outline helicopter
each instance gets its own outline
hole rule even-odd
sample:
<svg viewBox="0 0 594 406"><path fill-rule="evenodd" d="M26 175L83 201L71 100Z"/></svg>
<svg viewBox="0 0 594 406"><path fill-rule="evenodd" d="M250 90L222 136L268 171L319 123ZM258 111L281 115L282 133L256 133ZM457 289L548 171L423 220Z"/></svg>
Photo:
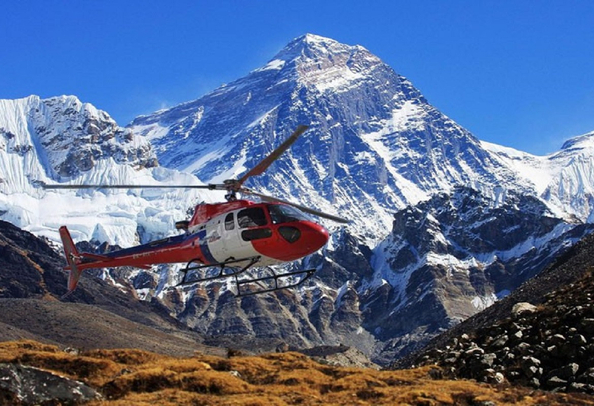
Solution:
<svg viewBox="0 0 594 406"><path fill-rule="evenodd" d="M233 278L238 297L286 289L300 285L314 275L315 269L309 269L279 273L271 266L295 261L316 252L326 244L330 233L321 225L312 219L310 215L325 218L341 223L349 223L345 219L284 200L259 193L243 186L249 178L260 175L294 143L309 127L300 124L288 138L255 166L237 179L224 180L222 184L192 185L142 185L42 184L43 189L121 189L144 188L193 188L226 191L225 202L211 204L203 203L196 205L191 219L176 222L175 227L181 234L140 245L102 254L79 252L66 226L60 226L59 231L63 244L67 265L64 269L69 272L67 296L76 289L82 271L86 269L129 266L148 270L155 264L186 263L181 270L183 277L175 287L195 284L216 279ZM249 276L247 270L258 267L260 274L256 276ZM244 199L243 195L259 197L260 202ZM261 276L261 270L268 274Z"/></svg>

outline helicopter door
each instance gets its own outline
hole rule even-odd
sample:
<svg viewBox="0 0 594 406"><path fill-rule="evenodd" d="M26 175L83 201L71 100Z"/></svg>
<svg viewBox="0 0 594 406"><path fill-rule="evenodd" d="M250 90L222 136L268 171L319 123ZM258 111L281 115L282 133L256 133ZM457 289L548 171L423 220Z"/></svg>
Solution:
<svg viewBox="0 0 594 406"><path fill-rule="evenodd" d="M226 215L220 226L220 233L223 237L221 243L220 249L224 255L224 260L231 258L240 258L245 256L242 249L244 244L239 235L234 212L231 212Z"/></svg>
<svg viewBox="0 0 594 406"><path fill-rule="evenodd" d="M272 231L268 224L268 222L264 211L262 207L253 207L244 209L238 212L237 219L240 231L241 240L246 244L251 245L251 241L265 239L272 237Z"/></svg>

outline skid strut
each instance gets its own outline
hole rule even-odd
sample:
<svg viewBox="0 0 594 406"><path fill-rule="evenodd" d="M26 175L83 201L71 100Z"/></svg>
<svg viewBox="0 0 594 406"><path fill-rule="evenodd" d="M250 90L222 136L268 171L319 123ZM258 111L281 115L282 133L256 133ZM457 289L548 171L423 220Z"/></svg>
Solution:
<svg viewBox="0 0 594 406"><path fill-rule="evenodd" d="M182 286L216 279L239 275L251 267L260 260L260 256L247 258L236 260L234 259L220 263L210 264L206 264L192 265L200 262L194 260L189 262L185 268L180 271L184 274L181 282L175 286ZM202 269L211 268L214 267L219 267L220 269L217 274L200 278L194 278L190 280L187 280L188 272ZM228 268L228 264L237 264L245 261L249 261L248 264L240 268ZM228 273L224 271L228 269Z"/></svg>
<svg viewBox="0 0 594 406"><path fill-rule="evenodd" d="M276 274L272 268L267 268L273 275L250 279L239 280L238 274L235 275L235 279L237 290L237 297L241 297L280 290L295 287L301 284L310 278L315 273L316 269L311 269L280 274ZM279 281L294 276L302 276L297 282L289 280L287 284L279 284ZM249 286L254 286L250 290ZM242 292L242 287L244 287L244 292Z"/></svg>
<svg viewBox="0 0 594 406"><path fill-rule="evenodd" d="M260 261L261 256L239 259L231 259L224 262L212 264L205 264L201 263L197 260L190 261L185 268L180 271L184 274L181 282L176 287L189 285L221 278L234 277L237 291L237 297L240 297L281 290L298 286L307 280L315 273L316 269L311 269L278 274L270 267L263 268L272 274L271 275L253 278L247 277L239 280L239 276L243 274L250 268ZM209 276L188 279L188 272L209 268L218 267L219 269L217 273ZM243 267L232 267L233 264L246 263Z"/></svg>

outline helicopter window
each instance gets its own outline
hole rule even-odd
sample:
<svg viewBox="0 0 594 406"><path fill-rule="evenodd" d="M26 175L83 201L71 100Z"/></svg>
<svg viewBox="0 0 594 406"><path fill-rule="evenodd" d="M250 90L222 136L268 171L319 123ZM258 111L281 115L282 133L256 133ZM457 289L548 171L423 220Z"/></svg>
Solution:
<svg viewBox="0 0 594 406"><path fill-rule="evenodd" d="M260 228L256 229L245 230L241 233L243 241L250 241L258 239L268 238L272 236L272 230L269 228Z"/></svg>
<svg viewBox="0 0 594 406"><path fill-rule="evenodd" d="M235 227L234 221L234 217L233 213L229 213L225 218L225 230L229 231L234 229Z"/></svg>
<svg viewBox="0 0 594 406"><path fill-rule="evenodd" d="M266 217L264 211L261 207L256 207L254 208L249 208L242 210L238 213L238 223L240 228L244 228L258 226L262 226L267 224Z"/></svg>
<svg viewBox="0 0 594 406"><path fill-rule="evenodd" d="M311 221L311 219L305 214L297 209L287 205L274 204L276 205L269 205L268 207L271 219L273 224L278 224L304 220Z"/></svg>

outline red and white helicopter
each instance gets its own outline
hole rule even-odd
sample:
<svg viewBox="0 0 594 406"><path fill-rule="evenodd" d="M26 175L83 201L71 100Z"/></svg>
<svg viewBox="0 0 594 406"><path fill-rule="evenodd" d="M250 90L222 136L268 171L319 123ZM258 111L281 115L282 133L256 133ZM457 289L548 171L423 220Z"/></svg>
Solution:
<svg viewBox="0 0 594 406"><path fill-rule="evenodd" d="M100 255L78 251L65 225L59 229L68 265L64 269L69 271L68 294L75 289L81 274L84 269L128 266L150 269L153 264L176 263L186 263L182 280L177 286L228 277L234 277L238 296L242 296L278 290L297 286L312 276L316 269L309 269L278 274L270 266L297 260L315 252L324 246L330 237L328 231L309 217L306 213L344 223L348 220L273 197L261 194L242 186L250 177L262 174L283 152L287 150L308 127L301 124L289 138L258 164L238 179L225 180L223 184L193 185L73 185L41 184L45 189L95 189L106 188L119 189L142 188L196 188L227 191L225 203L198 204L191 219L177 222L175 227L185 233L145 244ZM244 279L245 272L254 266L270 274ZM237 193L256 196L262 199L260 203L244 199L237 199Z"/></svg>

